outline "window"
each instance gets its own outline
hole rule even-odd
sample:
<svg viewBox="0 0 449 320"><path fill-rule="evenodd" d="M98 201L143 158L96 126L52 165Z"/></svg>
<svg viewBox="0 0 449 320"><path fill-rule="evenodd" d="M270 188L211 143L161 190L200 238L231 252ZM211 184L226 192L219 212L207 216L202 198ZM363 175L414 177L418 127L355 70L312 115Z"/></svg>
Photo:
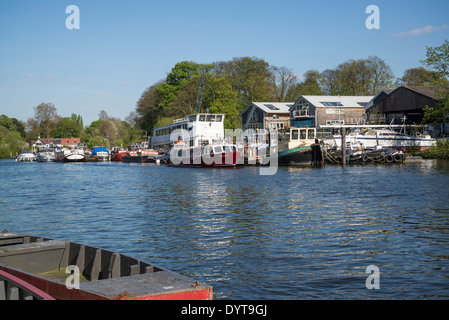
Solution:
<svg viewBox="0 0 449 320"><path fill-rule="evenodd" d="M313 139L315 138L314 134L314 130L313 129L309 129L308 132L308 139Z"/></svg>
<svg viewBox="0 0 449 320"><path fill-rule="evenodd" d="M223 119L221 118L223 118L222 115L217 115L216 120L216 122L222 122Z"/></svg>
<svg viewBox="0 0 449 320"><path fill-rule="evenodd" d="M195 122L197 117L196 115L193 115L189 116L189 122Z"/></svg>
<svg viewBox="0 0 449 320"><path fill-rule="evenodd" d="M307 130L303 129L305 130L300 130L300 139L302 140L306 139L306 136Z"/></svg>
<svg viewBox="0 0 449 320"><path fill-rule="evenodd" d="M199 120L200 121L205 121L205 117L207 116L204 115L200 115Z"/></svg>
<svg viewBox="0 0 449 320"><path fill-rule="evenodd" d="M292 134L291 139L294 140L298 140L298 130L292 130Z"/></svg>
<svg viewBox="0 0 449 320"><path fill-rule="evenodd" d="M271 104L265 104L263 105L271 110L279 110L279 108Z"/></svg>
<svg viewBox="0 0 449 320"><path fill-rule="evenodd" d="M222 150L221 146L217 146L215 147L214 148L214 152L217 154L222 152Z"/></svg>
<svg viewBox="0 0 449 320"><path fill-rule="evenodd" d="M319 102L325 106L342 106L344 105L339 102Z"/></svg>
<svg viewBox="0 0 449 320"><path fill-rule="evenodd" d="M209 122L214 122L215 120L215 115L207 115L206 121Z"/></svg>

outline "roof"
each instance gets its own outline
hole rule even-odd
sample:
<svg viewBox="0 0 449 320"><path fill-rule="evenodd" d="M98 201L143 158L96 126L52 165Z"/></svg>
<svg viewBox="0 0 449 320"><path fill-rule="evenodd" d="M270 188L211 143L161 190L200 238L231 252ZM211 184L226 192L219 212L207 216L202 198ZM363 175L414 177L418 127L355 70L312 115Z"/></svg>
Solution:
<svg viewBox="0 0 449 320"><path fill-rule="evenodd" d="M299 99L303 98L316 107L321 107L326 108L330 107L359 108L363 107L373 99L373 96L322 96L304 95Z"/></svg>
<svg viewBox="0 0 449 320"><path fill-rule="evenodd" d="M274 114L283 113L289 113L289 111L290 107L295 103L293 102L252 102L248 107L243 110L242 114L250 107L254 105L266 113Z"/></svg>
<svg viewBox="0 0 449 320"><path fill-rule="evenodd" d="M366 105L365 110L365 111L372 107L374 104L375 99L381 94L383 93L387 94L384 96L386 97L397 90L401 89L399 88L404 88L417 93L428 97L432 99L436 99L438 98L438 94L442 92L444 89L440 87L434 86L399 86L395 88L385 89L381 90L377 95L373 97L369 104Z"/></svg>

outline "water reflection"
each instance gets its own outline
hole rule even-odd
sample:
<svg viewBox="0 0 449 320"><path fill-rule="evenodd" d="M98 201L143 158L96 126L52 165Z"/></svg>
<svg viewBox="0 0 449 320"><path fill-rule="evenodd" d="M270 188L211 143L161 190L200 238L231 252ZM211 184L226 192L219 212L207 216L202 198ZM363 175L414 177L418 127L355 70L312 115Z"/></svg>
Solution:
<svg viewBox="0 0 449 320"><path fill-rule="evenodd" d="M449 180L449 162L426 161L394 166L362 166L310 168L280 168L275 176L259 176L257 167L240 168L233 170L170 168L153 164L89 163L78 165L51 165L45 164L17 165L13 162L0 161L1 178L0 191L0 226L8 229L81 242L123 252L212 284L216 299L314 299L403 298L449 297L449 204L447 200L447 187ZM365 268L373 263L381 269L382 290L372 291L365 289Z"/></svg>

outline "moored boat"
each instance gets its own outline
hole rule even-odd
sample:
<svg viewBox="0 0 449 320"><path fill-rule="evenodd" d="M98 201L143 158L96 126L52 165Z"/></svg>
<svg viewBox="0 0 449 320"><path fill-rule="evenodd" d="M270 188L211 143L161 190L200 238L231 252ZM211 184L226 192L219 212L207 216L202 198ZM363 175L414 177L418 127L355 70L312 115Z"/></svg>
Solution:
<svg viewBox="0 0 449 320"><path fill-rule="evenodd" d="M403 133L394 131L389 129L376 129L366 128L362 130L358 129L346 135L345 139L347 144L354 148L374 149L376 146L380 146L385 149L394 149L405 152L412 147L418 147L421 151L436 145L436 139L431 138L431 136L427 134L408 135ZM335 142L337 147L341 149L341 135L334 135Z"/></svg>
<svg viewBox="0 0 449 320"><path fill-rule="evenodd" d="M198 282L190 278L134 258L115 252L72 242L58 240L17 233L3 232L0 236L0 270L39 290L48 297L60 300L174 300L178 299L187 300L207 300L212 299L212 287Z"/></svg>
<svg viewBox="0 0 449 320"><path fill-rule="evenodd" d="M188 147L181 143L176 143L170 151L168 161L168 165L173 166L204 167L234 167L242 161L242 152L238 151L236 145L227 143L218 143L211 145L207 145L203 147Z"/></svg>
<svg viewBox="0 0 449 320"><path fill-rule="evenodd" d="M102 161L108 161L110 160L109 151L107 148L103 147L96 147L92 150L91 157L92 157L96 159L101 162Z"/></svg>
<svg viewBox="0 0 449 320"><path fill-rule="evenodd" d="M299 128L293 127L279 134L278 145L278 165L321 165L324 161L321 146L316 139L316 132L315 128Z"/></svg>
<svg viewBox="0 0 449 320"><path fill-rule="evenodd" d="M54 149L42 149L38 151L37 150L36 157L37 161L40 162L54 162L56 158Z"/></svg>
<svg viewBox="0 0 449 320"><path fill-rule="evenodd" d="M58 149L54 152L56 157L55 161L60 162L84 162L86 159L86 157L83 149L75 148L77 149L73 149L61 148L63 149Z"/></svg>
<svg viewBox="0 0 449 320"><path fill-rule="evenodd" d="M124 155L121 158L123 162L131 162L135 163L150 162L154 162L158 156L159 155L157 151L152 149L141 149L137 150L133 150L129 151Z"/></svg>
<svg viewBox="0 0 449 320"><path fill-rule="evenodd" d="M22 150L20 154L16 157L15 161L18 162L32 162L37 160L36 156L32 151L28 150Z"/></svg>

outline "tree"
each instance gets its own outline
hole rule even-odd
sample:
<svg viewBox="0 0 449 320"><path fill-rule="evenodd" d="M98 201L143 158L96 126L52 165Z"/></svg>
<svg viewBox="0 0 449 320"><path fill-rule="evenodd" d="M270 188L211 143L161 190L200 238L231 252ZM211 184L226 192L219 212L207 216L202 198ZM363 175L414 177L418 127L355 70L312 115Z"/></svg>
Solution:
<svg viewBox="0 0 449 320"><path fill-rule="evenodd" d="M437 78L432 81L432 85L441 87L442 89L438 97L438 106L432 109L427 107L424 112L423 123L428 124L433 123L440 124L449 122L449 41L445 40L441 46L433 48L434 47L427 47L426 60L420 61L437 74ZM441 133L443 136L444 132Z"/></svg>
<svg viewBox="0 0 449 320"><path fill-rule="evenodd" d="M438 79L434 84L442 85L446 88L448 88L449 72L449 41L446 39L442 45L438 47L427 47L426 57L427 55L427 59L420 61L425 65L432 70L437 73L439 78L443 78L447 81L445 83L441 83Z"/></svg>
<svg viewBox="0 0 449 320"><path fill-rule="evenodd" d="M274 101L281 102L285 102L288 100L287 97L289 90L297 84L298 77L294 74L292 70L285 67L280 67L272 66L271 71L273 79L274 89L274 97L275 97Z"/></svg>
<svg viewBox="0 0 449 320"><path fill-rule="evenodd" d="M46 138L50 137L52 129L59 117L57 113L57 109L55 108L54 104L50 103L42 103L34 108L34 117L40 127Z"/></svg>
<svg viewBox="0 0 449 320"><path fill-rule="evenodd" d="M370 69L371 77L372 81L370 91L367 93L370 95L375 95L383 89L393 86L394 75L391 67L386 64L385 61L376 56L371 56L367 59L367 63Z"/></svg>
<svg viewBox="0 0 449 320"><path fill-rule="evenodd" d="M403 77L398 79L397 84L405 86L431 86L435 84L439 80L443 81L444 78L438 79L439 77L438 73L434 71L428 70L423 67L419 67L415 68L412 68L405 70Z"/></svg>
<svg viewBox="0 0 449 320"><path fill-rule="evenodd" d="M53 138L78 137L80 137L81 131L80 125L76 120L76 114L75 116L75 120L74 121L73 117L68 117L60 118L56 124L54 129L52 133Z"/></svg>

